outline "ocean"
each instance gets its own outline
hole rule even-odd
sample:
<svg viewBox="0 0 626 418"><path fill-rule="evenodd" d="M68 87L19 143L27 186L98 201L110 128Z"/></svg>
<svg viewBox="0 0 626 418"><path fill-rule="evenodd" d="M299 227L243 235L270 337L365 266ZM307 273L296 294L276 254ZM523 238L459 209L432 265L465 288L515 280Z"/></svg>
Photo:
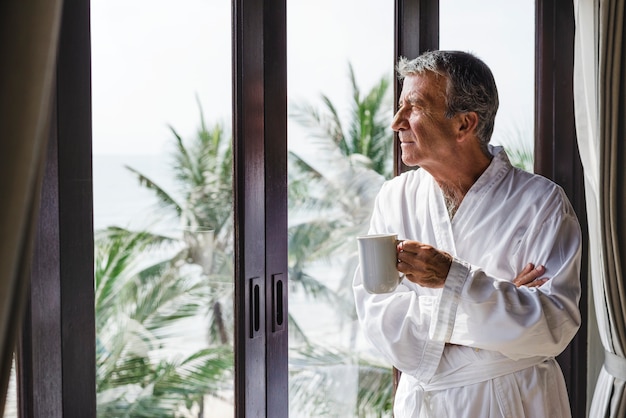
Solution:
<svg viewBox="0 0 626 418"><path fill-rule="evenodd" d="M157 208L157 200L153 192L140 185L137 176L125 167L130 167L140 172L164 189L176 196L171 160L170 156L165 154L131 154L127 155L95 154L93 158L94 225L94 229L98 230L111 226L118 226L133 229L140 229L146 227L162 230L174 230L178 225L174 222L164 220L159 216Z"/></svg>

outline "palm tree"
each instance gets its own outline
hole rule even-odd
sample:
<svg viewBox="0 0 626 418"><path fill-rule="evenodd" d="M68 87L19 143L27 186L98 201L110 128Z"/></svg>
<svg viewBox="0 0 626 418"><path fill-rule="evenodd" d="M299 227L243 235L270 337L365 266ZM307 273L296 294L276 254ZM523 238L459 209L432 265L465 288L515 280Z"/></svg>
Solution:
<svg viewBox="0 0 626 418"><path fill-rule="evenodd" d="M200 104L201 125L190 143L186 143L174 128L170 127L175 139L172 166L176 182L176 194L165 189L140 172L130 167L126 168L137 176L141 186L155 193L163 215L177 218L182 232L182 240L185 244L175 258L200 266L203 273L212 284L213 288L208 304L211 308L209 313L211 319L209 329L213 340L225 345L232 341L233 327L226 325L229 321L232 325L232 316L223 306L231 303L233 288L233 251L234 247L232 217L232 147L230 138L219 123L209 129L205 122Z"/></svg>
<svg viewBox="0 0 626 418"><path fill-rule="evenodd" d="M232 147L220 124L208 128L201 117L201 126L191 142L185 142L172 127L174 140L173 167L177 187L171 193L135 169L126 167L139 178L139 184L156 194L163 218L167 216L178 218L181 234L172 237L162 236L149 231L133 231L112 227L98 233L96 260L96 296L98 348L98 411L101 416L172 416L174 412L200 406L205 394L220 398L223 391L232 392L233 353L232 346L233 323L232 310L223 307L232 305L233 289L232 249L233 243L231 208L232 204ZM182 357L173 356L170 345L181 338L180 331L189 328L187 320L208 316L207 348L198 347ZM198 334L197 325L193 333Z"/></svg>
<svg viewBox="0 0 626 418"><path fill-rule="evenodd" d="M329 140L338 147L342 155L354 159L353 163L360 163L387 178L391 177L393 173L392 157L393 149L393 135L389 127L391 120L392 103L389 88L391 79L383 76L374 87L363 96L357 83L352 65L349 63L349 79L352 89L352 99L350 112L347 123L343 123L338 109L326 95L322 94L321 99L325 107L321 112L311 104L293 105L292 117L303 127L311 129L312 136L317 138L324 143ZM297 153L293 153L296 158L300 157Z"/></svg>
<svg viewBox="0 0 626 418"><path fill-rule="evenodd" d="M171 417L176 410L182 413L200 405L205 395L219 396L220 391L232 385L232 349L221 346L192 350L183 355L176 355L170 348L173 342L182 337L181 332L186 320L200 314L210 288L196 273L182 276L175 260L158 255L175 249L176 243L171 239L144 232L134 232L111 227L96 234L95 298L96 320L96 380L99 417Z"/></svg>
<svg viewBox="0 0 626 418"><path fill-rule="evenodd" d="M352 325L349 347L330 347L306 340L304 344L292 348L290 358L291 382L291 402L300 410L305 409L312 415L323 415L328 408L336 412L339 406L334 404L329 393L311 388L334 387L346 375L336 376L330 371L347 368L358 375L358 391L355 395L356 405L353 410L344 412L360 416L370 416L369 411L377 411L374 416L381 416L391 409L391 367L375 359L368 359L356 354L354 348L357 332L351 286L351 282L357 262L355 237L366 232L375 197L383 181L392 176L392 133L389 127L392 107L388 78L383 78L364 96L357 85L353 69L349 65L349 77L352 88L351 110L346 121L342 119L337 108L326 96L322 94L323 112L309 104L295 106L291 116L313 134L308 152L289 151L289 275L292 282L317 291L332 303L340 321L349 321ZM324 283L311 271L321 261L331 262L342 260L337 288L320 287L314 288L312 284Z"/></svg>
<svg viewBox="0 0 626 418"><path fill-rule="evenodd" d="M232 147L220 125L208 128L200 107L201 126L191 142L186 142L171 128L176 143L173 155L176 190L168 191L140 172L130 167L142 186L155 193L163 214L177 218L183 232L181 237L164 237L148 232L133 232L113 227L101 234L100 270L97 291L99 314L103 322L99 323L99 406L104 411L118 411L122 409L151 410L152 416L170 409L175 401L170 392L179 394L185 391L181 388L168 390L164 382L177 382L181 374L175 371L200 361L209 383L195 385L208 393L215 393L232 367L232 350L229 346L232 336L232 311L224 308L232 298ZM344 135L338 113L330 101L324 97L329 114L311 113L310 123L330 120L327 132L333 132L331 139L320 137L316 144L321 159L290 152L290 186L290 277L294 286L312 296L329 302L344 317L353 315L352 301L344 288L333 290L309 272L310 265L318 260L331 258L333 254L349 254L351 258L344 275L348 277L354 264L352 236L362 232L379 185L390 174L391 135L385 128L383 105L389 83L383 80L362 99L351 66L350 79L353 89L353 119ZM162 359L157 362L146 355L146 350L163 345L171 322L196 315L209 302L211 348L172 363ZM169 251L160 261L138 268L136 254L164 247ZM112 302L137 300L136 307L124 307L125 316L116 315ZM290 334L310 343L295 322L290 318ZM169 316L141 313L160 310L157 300L170 307ZM146 388L158 387L162 396L155 398ZM198 265L201 272L190 274L187 266ZM199 377L200 370L195 368L188 381L194 382L193 373ZM306 113L299 114L295 116L306 124ZM121 396L120 386L133 397ZM175 301L183 304L173 309ZM127 332L115 334L120 328Z"/></svg>
<svg viewBox="0 0 626 418"><path fill-rule="evenodd" d="M302 126L311 130L314 139L309 142L313 149L303 153L293 150L289 151L289 207L290 211L289 248L290 279L297 281L309 278L305 268L310 264L340 253L354 255L354 246L351 238L365 231L377 191L383 180L392 176L393 135L389 127L392 109L388 78L383 77L364 97L357 84L353 68L349 64L349 78L352 88L351 109L347 123L343 122L336 107L325 94L321 96L325 111L320 111L311 104L294 106L292 117Z"/></svg>
<svg viewBox="0 0 626 418"><path fill-rule="evenodd" d="M353 68L349 64L349 79L352 89L349 115L346 122L341 118L337 108L326 95L322 95L323 112L309 104L295 106L291 116L304 127L311 130L313 139L309 142L313 148L304 154L292 149L289 154L289 207L290 211L289 240L290 279L306 284L311 280L306 268L316 262L340 255L352 262L347 268L342 282L338 289L340 298L344 301L355 260L354 236L365 233L376 193L384 180L392 175L393 134L389 127L392 108L388 77L381 78L372 89L363 95L357 84Z"/></svg>

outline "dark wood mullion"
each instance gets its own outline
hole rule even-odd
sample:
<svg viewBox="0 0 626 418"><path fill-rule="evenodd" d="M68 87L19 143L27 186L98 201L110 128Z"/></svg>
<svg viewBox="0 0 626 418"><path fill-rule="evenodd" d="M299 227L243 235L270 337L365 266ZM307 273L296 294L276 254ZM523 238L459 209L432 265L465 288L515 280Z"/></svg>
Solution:
<svg viewBox="0 0 626 418"><path fill-rule="evenodd" d="M265 166L266 182L265 195L266 215L265 219L266 277L266 368L266 417L288 417L289 410L288 381L288 346L287 315L288 311L287 212L287 111L286 0L266 0L264 27L264 76Z"/></svg>
<svg viewBox="0 0 626 418"><path fill-rule="evenodd" d="M93 417L96 413L95 378L95 347L93 215L93 199L91 153L91 81L89 0L64 1L57 64L56 88L44 180L41 197L41 207L31 275L31 290L20 347L20 416L73 417Z"/></svg>
<svg viewBox="0 0 626 418"><path fill-rule="evenodd" d="M535 157L535 171L553 180L562 186L571 201L580 221L583 234L583 252L581 274L582 293L580 307L583 320L581 327L576 337L568 347L557 359L563 371L568 389L573 417L585 417L586 413L587 333L587 298L588 294L587 259L588 250L587 228L583 173L576 138L573 102L573 74L575 26L573 4L570 0L536 0L536 32Z"/></svg>
<svg viewBox="0 0 626 418"><path fill-rule="evenodd" d="M394 55L392 64L394 69L399 56L414 58L429 50L435 50L439 48L439 0L395 0L394 45ZM399 142L396 135L394 135L394 171L396 175L408 169L402 162ZM397 104L401 89L401 83L396 79L394 86L394 114L397 109Z"/></svg>
<svg viewBox="0 0 626 418"><path fill-rule="evenodd" d="M265 360L266 353L265 310L266 279L265 262L265 160L264 137L264 72L263 37L264 5L263 0L235 0L233 4L233 133L234 164L235 292L234 308L235 312L235 417L265 416L266 407L265 384L266 369Z"/></svg>
<svg viewBox="0 0 626 418"><path fill-rule="evenodd" d="M95 325L93 205L91 76L90 9L90 0L72 0L64 2L58 62L57 85L59 188L60 260L61 329L63 368L63 417L94 417L96 412L95 375Z"/></svg>

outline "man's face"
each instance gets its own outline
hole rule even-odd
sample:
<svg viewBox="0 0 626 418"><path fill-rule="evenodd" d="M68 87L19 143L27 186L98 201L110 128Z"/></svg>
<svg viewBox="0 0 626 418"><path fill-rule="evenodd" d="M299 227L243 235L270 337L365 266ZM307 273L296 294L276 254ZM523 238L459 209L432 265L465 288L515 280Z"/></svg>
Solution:
<svg viewBox="0 0 626 418"><path fill-rule="evenodd" d="M435 170L449 161L448 156L454 151L455 141L454 118L450 119L445 117L445 101L446 79L433 73L427 72L423 74L410 76L404 79L398 110L391 125L392 129L398 133L402 151L402 161L409 166L419 165L430 172L429 168Z"/></svg>

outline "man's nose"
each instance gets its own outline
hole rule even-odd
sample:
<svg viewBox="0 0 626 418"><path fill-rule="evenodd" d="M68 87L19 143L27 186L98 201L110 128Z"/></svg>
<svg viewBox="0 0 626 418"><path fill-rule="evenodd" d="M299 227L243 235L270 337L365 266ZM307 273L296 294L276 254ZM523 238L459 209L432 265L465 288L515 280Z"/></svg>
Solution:
<svg viewBox="0 0 626 418"><path fill-rule="evenodd" d="M402 109L399 109L394 116L391 125L392 130L397 132L408 128L408 122L402 111Z"/></svg>

